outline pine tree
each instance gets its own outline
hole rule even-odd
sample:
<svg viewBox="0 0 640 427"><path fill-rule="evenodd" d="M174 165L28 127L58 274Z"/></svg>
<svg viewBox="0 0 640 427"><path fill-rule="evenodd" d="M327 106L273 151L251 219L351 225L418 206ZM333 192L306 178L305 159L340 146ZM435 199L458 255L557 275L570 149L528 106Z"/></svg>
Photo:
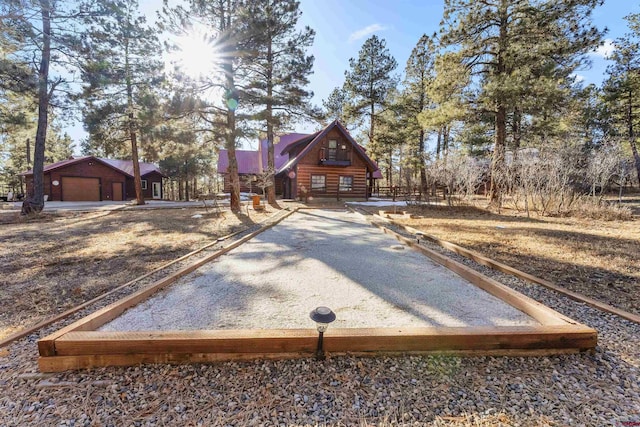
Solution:
<svg viewBox="0 0 640 427"><path fill-rule="evenodd" d="M130 145L130 155L133 164L136 204L144 204L140 174L138 144L140 128L140 116L144 109L144 102L149 100L148 94L159 89L163 79L163 64L159 57L161 47L157 37L156 30L146 26L145 19L139 12L137 0L110 0L101 2L102 12L99 16L88 20L88 29L83 39L83 46L85 59L82 69L82 75L85 85L83 96L88 106L84 119L91 139L95 139L97 144L117 144L127 140ZM112 154L122 154L114 149Z"/></svg>
<svg viewBox="0 0 640 427"><path fill-rule="evenodd" d="M637 100L640 95L640 14L632 14L625 17L631 32L615 41L615 49L611 58L614 62L607 70L609 76L604 84L605 100L611 123L608 133L613 137L624 136L627 141L633 157L638 179L640 183L640 154L638 148L638 128L640 124L640 108L638 108Z"/></svg>
<svg viewBox="0 0 640 427"><path fill-rule="evenodd" d="M15 56L20 58L23 64L30 64L32 78L36 81L36 101L38 117L34 141L33 174L33 194L28 194L23 204L22 214L39 213L44 205L44 163L50 111L55 104L56 108L62 103L54 102L57 91L68 83L62 73L63 69L72 67L76 58L77 38L82 17L95 13L93 1L88 0L81 3L73 1L63 2L48 0L7 0L0 3L0 17L2 21L2 28L12 28L23 42L20 50L15 52Z"/></svg>
<svg viewBox="0 0 640 427"><path fill-rule="evenodd" d="M413 164L420 171L420 185L423 193L427 192L427 181L425 159L425 143L428 135L423 125L419 122L418 116L431 107L432 103L428 97L427 91L433 80L434 76L435 47L433 42L425 33L420 39L412 51L405 68L405 76L403 84L402 100L404 121L402 128L407 134L407 140L410 141L409 163Z"/></svg>
<svg viewBox="0 0 640 427"><path fill-rule="evenodd" d="M19 56L19 51L25 47L27 36L31 34L31 28L16 14L17 10L10 6L13 4L9 2L5 5L0 7L0 57L0 138L4 137L8 132L7 128L26 123L27 109L18 107L25 107L27 103L35 98L36 80L29 63L24 57Z"/></svg>
<svg viewBox="0 0 640 427"><path fill-rule="evenodd" d="M345 81L344 88L348 95L350 101L346 106L346 115L357 120L368 119L367 129L368 149L375 160L384 156L387 151L377 139L376 124L380 119L380 114L391 105L388 98L391 91L396 85L396 78L391 74L397 68L397 63L387 49L385 40L374 35L366 40L359 52L358 59L349 59L350 69L345 72ZM386 173L389 177L390 169Z"/></svg>
<svg viewBox="0 0 640 427"><path fill-rule="evenodd" d="M221 72L213 72L194 81L189 81L184 76L180 77L189 87L190 99L198 99L198 93L214 91L222 93L219 100L201 99L197 102L182 106L182 114L194 114L207 124L214 139L222 141L228 156L228 167L227 171L231 185L230 209L235 212L240 211L240 184L236 151L236 146L240 137L246 136L249 132L247 124L250 118L247 111L248 106L243 84L239 85L241 77L246 74L243 68L247 62L242 60L242 56L248 55L255 46L253 42L254 36L251 32L247 32L244 23L244 2L240 0L214 0L208 1L190 0L186 7L178 6L172 9L165 7L161 26L177 34L188 34L193 31L192 23L196 22L205 27L210 34L211 48L215 50L220 62L217 66Z"/></svg>
<svg viewBox="0 0 640 427"><path fill-rule="evenodd" d="M246 63L247 77L249 81L245 92L249 103L257 110L256 118L265 123L267 144L267 166L269 171L275 171L274 154L274 144L275 132L283 128L292 118L299 117L310 111L309 101L313 93L305 89L309 82L308 78L312 71L314 58L306 53L313 43L315 33L309 26L299 31L297 25L301 13L298 0L262 0L248 3L244 16L247 34L251 35L255 53L248 57ZM275 183L272 175L271 184L267 188L267 199L270 204L275 204Z"/></svg>
<svg viewBox="0 0 640 427"><path fill-rule="evenodd" d="M578 0L562 2L548 0L536 2L529 0L491 0L480 2L469 0L446 0L444 18L441 38L445 46L458 47L462 61L477 78L481 85L476 107L492 112L494 119L495 136L491 172L491 201L499 206L502 193L501 179L504 175L508 120L509 114L525 114L519 107L536 98L545 102L558 87L554 84L554 77L566 76L587 60L585 54L596 46L601 38L601 32L591 25L591 11L603 0Z"/></svg>
<svg viewBox="0 0 640 427"><path fill-rule="evenodd" d="M468 70L461 62L459 53L454 52L446 52L435 57L434 64L433 77L427 86L427 95L432 104L430 108L419 114L418 119L420 125L429 130L437 132L436 159L440 159L441 155L447 155L451 142L452 129L459 123L472 121L469 112L468 99L469 95L466 89L470 82L470 76ZM473 126L474 122L467 124Z"/></svg>

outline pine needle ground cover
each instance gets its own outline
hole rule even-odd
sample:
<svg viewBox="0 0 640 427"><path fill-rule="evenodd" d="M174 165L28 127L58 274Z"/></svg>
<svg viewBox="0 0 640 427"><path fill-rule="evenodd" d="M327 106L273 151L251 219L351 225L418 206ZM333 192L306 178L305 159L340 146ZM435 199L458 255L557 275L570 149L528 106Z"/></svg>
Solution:
<svg viewBox="0 0 640 427"><path fill-rule="evenodd" d="M267 218L274 213L272 209L236 216L226 210L219 214L198 209L163 209L159 210L134 210L128 211L54 214L44 213L38 219L24 220L16 213L1 213L0 219L0 304L3 308L0 314L0 339L16 331L89 300L159 267L222 236L250 226ZM191 218L200 213L202 218Z"/></svg>
<svg viewBox="0 0 640 427"><path fill-rule="evenodd" d="M433 206L412 208L413 218L398 221L435 237L478 252L495 260L572 290L597 299L636 314L640 313L640 220L637 216L629 220L606 221L574 218L531 217L509 210L502 210L500 214L470 207L452 207Z"/></svg>

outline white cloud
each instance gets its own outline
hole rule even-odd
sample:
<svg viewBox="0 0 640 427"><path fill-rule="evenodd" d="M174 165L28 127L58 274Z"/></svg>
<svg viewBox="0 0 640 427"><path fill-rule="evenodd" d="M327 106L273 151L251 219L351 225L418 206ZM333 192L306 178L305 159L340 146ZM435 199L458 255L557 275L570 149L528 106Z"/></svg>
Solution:
<svg viewBox="0 0 640 427"><path fill-rule="evenodd" d="M351 43L358 40L362 39L378 31L382 31L387 29L387 27L381 25L376 23L363 28L354 32L350 34L348 41Z"/></svg>
<svg viewBox="0 0 640 427"><path fill-rule="evenodd" d="M594 52L593 50L593 55L599 56L606 59L607 58L611 56L615 49L615 45L611 39L605 39L603 45L599 46Z"/></svg>

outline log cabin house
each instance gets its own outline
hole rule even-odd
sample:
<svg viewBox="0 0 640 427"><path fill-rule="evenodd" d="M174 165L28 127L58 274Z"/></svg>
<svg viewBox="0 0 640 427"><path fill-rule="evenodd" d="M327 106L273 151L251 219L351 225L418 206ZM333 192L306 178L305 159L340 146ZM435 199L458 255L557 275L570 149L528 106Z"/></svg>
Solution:
<svg viewBox="0 0 640 427"><path fill-rule="evenodd" d="M133 171L133 164L131 160L117 160L100 158L93 156L82 156L69 159L44 166L44 192L49 201L103 201L107 200L120 201L129 200L135 198L135 193ZM166 177L156 166L150 163L139 162L144 197L148 199L163 199L162 179ZM26 180L28 194L32 191L33 181L33 171L30 170L21 174Z"/></svg>
<svg viewBox="0 0 640 427"><path fill-rule="evenodd" d="M374 180L382 177L377 165L367 155L364 148L357 144L343 125L336 120L320 131L312 134L294 133L280 136L274 145L276 194L287 199L314 197L321 198L348 198L367 199L373 186ZM267 140L261 140L257 151L236 150L236 155L241 183L241 191L246 192L257 189L250 185L251 178L262 174L267 168ZM228 167L228 159L227 150L220 150L218 161L218 172L224 176L224 192L230 192L231 187L227 171Z"/></svg>

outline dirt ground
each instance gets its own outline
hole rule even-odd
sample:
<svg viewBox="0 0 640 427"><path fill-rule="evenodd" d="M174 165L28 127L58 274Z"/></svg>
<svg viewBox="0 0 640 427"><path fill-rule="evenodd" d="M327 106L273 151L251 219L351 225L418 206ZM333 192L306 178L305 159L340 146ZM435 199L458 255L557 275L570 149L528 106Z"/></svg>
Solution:
<svg viewBox="0 0 640 427"><path fill-rule="evenodd" d="M204 245L222 236L264 220L275 212L271 207L265 212L246 211L237 216L226 210L220 215L200 209L129 210L125 211L57 214L43 213L40 218L30 220L19 217L18 213L0 213L0 335L0 339L18 330L91 299ZM197 214L202 214L203 218L191 218Z"/></svg>
<svg viewBox="0 0 640 427"><path fill-rule="evenodd" d="M536 217L529 218L514 211L504 210L499 214L472 207L456 207L432 206L408 208L416 217L401 222L439 238L479 252L494 259L567 288L595 298L636 314L640 314L640 218L623 221L607 221L588 219Z"/></svg>
<svg viewBox="0 0 640 427"><path fill-rule="evenodd" d="M161 210L52 214L44 214L38 220L23 220L16 214L1 213L0 222L0 338L49 316L75 306L148 272L221 236L263 220L275 211L236 216L225 210L222 216L208 214L202 209L165 209ZM411 208L416 216L405 223L439 238L453 242L545 279L635 313L640 313L640 219L625 221L603 221L568 218L527 218L514 212L504 211L500 214L469 207ZM191 218L196 213L204 214L202 219Z"/></svg>

